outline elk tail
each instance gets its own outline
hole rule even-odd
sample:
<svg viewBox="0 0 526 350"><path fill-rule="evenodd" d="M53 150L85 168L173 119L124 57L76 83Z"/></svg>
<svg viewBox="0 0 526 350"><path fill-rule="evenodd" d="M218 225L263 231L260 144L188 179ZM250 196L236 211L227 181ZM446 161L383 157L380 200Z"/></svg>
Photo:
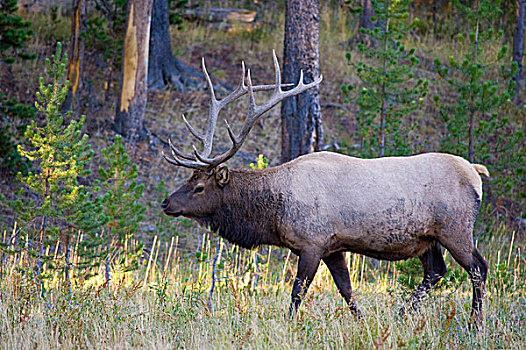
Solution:
<svg viewBox="0 0 526 350"><path fill-rule="evenodd" d="M486 166L479 164L471 164L477 172L478 173L487 177L491 176L490 175L488 169L487 170Z"/></svg>

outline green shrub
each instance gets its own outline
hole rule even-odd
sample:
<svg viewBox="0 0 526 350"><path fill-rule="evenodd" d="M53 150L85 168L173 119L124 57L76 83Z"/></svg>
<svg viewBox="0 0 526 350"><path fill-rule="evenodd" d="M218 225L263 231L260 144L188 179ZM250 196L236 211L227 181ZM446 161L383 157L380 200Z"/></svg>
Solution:
<svg viewBox="0 0 526 350"><path fill-rule="evenodd" d="M409 31L418 22L417 18L409 24L408 1L395 1L385 0L372 2L376 17L371 19L379 24L372 29L361 29L362 34L368 35L373 43L378 43L372 47L367 47L364 43L359 44L359 50L366 60L355 62L348 51L346 55L347 60L353 71L361 81L360 86L344 85L342 91L348 100L352 99L359 107L359 112L356 118L360 143L360 149L356 150L362 157L368 157L409 154L415 151L414 140L410 140L410 133L417 126L414 122L409 121L408 117L418 109L427 93L428 89L428 81L423 79L415 79L413 71L419 60L414 55L415 49L408 49L402 44L402 40L407 36Z"/></svg>
<svg viewBox="0 0 526 350"><path fill-rule="evenodd" d="M142 196L145 186L134 181L137 177L137 168L136 164L131 164L120 135L115 136L114 144L101 151L105 166L99 168L99 177L101 181L101 188L104 193L104 213L109 220L105 232L106 257L105 261L106 269L106 280L110 280L110 268L113 258L117 256L120 248L124 246L126 241L133 236L138 229L139 225L143 218L143 214L146 208L138 202ZM130 266L136 265L135 257L137 252L125 251L129 259L125 259L126 263L130 259Z"/></svg>

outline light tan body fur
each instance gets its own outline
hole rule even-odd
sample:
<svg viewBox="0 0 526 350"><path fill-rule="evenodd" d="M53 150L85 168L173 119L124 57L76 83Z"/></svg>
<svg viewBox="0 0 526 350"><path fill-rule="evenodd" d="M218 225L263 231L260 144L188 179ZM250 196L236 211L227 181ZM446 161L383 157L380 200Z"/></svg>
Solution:
<svg viewBox="0 0 526 350"><path fill-rule="evenodd" d="M394 157L374 159L360 159L328 152L321 152L304 156L270 171L280 173L276 178L284 192L285 214L278 230L285 246L295 250L318 249L323 257L336 251L347 250L364 254L381 259L396 260L419 256L437 239L444 246L460 245L470 251L472 244L472 227L482 195L482 182L474 166L462 158L446 154L431 153L408 157ZM457 225L465 228L465 234L458 233Z"/></svg>

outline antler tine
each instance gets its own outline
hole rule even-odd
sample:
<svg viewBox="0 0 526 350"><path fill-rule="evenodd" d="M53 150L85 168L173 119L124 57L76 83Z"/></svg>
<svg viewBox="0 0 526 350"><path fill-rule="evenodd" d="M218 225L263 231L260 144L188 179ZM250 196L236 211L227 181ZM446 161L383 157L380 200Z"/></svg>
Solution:
<svg viewBox="0 0 526 350"><path fill-rule="evenodd" d="M278 60L276 55L275 50L272 51L273 55L273 59L275 71L275 89L276 93L280 93L282 91L281 88L281 74ZM292 84L288 84L286 85L290 85Z"/></svg>
<svg viewBox="0 0 526 350"><path fill-rule="evenodd" d="M249 124L253 115L254 115L255 109L257 105L256 104L255 99L252 82L251 78L250 69L248 69L247 72L247 82L249 97L248 115L244 124L245 125Z"/></svg>
<svg viewBox="0 0 526 350"><path fill-rule="evenodd" d="M197 132L189 123L183 113L182 118L186 126L193 136L195 137L202 142L204 141L204 136Z"/></svg>
<svg viewBox="0 0 526 350"><path fill-rule="evenodd" d="M247 88L245 84L245 65L244 61L241 61L242 71L240 82L236 89L233 91L227 96L222 99L223 100L218 101L219 107L219 109L221 109L226 105L242 96L247 92Z"/></svg>
<svg viewBox="0 0 526 350"><path fill-rule="evenodd" d="M202 57L202 67L203 73L207 82L209 88L212 101L217 101L215 97L215 94L211 80L206 68L204 57Z"/></svg>
<svg viewBox="0 0 526 350"><path fill-rule="evenodd" d="M163 150L162 152L162 156L163 156L165 160L174 165L181 165L175 158L173 159L169 158L164 152Z"/></svg>
<svg viewBox="0 0 526 350"><path fill-rule="evenodd" d="M194 152L194 154L198 161L202 162L207 167L211 167L212 162L213 164L213 159L211 159L207 157L202 156L195 147L196 146L192 145Z"/></svg>
<svg viewBox="0 0 526 350"><path fill-rule="evenodd" d="M205 171L207 171L211 169L210 165L198 162L188 161L177 159L172 159L168 158L164 155L165 159L174 165L186 167L186 168L197 169Z"/></svg>
<svg viewBox="0 0 526 350"><path fill-rule="evenodd" d="M203 144L203 156L208 157L212 150L213 140L218 114L222 107L218 100L216 99L212 82L206 68L203 57L202 62L202 67L210 92L211 97L209 113L206 132L202 140Z"/></svg>
<svg viewBox="0 0 526 350"><path fill-rule="evenodd" d="M234 146L235 145L239 143L239 142L233 131L230 126L227 120L224 120L230 138Z"/></svg>
<svg viewBox="0 0 526 350"><path fill-rule="evenodd" d="M175 157L173 158L169 158L163 151L162 153L163 157L170 163L174 165L197 169L207 169L210 167L206 164L202 164L195 162L186 161Z"/></svg>
<svg viewBox="0 0 526 350"><path fill-rule="evenodd" d="M210 164L198 161L195 156L190 155L191 159L186 159L188 160L180 159L183 157L178 157L178 156L173 150L172 152L173 158L168 157L163 150L162 155L169 163L170 163L174 165L181 166L194 169L198 169L206 171L210 170L211 167Z"/></svg>
<svg viewBox="0 0 526 350"><path fill-rule="evenodd" d="M240 81L239 88L245 88L245 71L245 64L243 60L241 61L242 69L241 79Z"/></svg>
<svg viewBox="0 0 526 350"><path fill-rule="evenodd" d="M174 159L181 158L194 161L196 160L194 156L190 154L185 153L178 150L172 143L170 138L169 137L168 142Z"/></svg>
<svg viewBox="0 0 526 350"><path fill-rule="evenodd" d="M298 88L300 86L304 86L304 75L303 70L300 70L300 75L298 84Z"/></svg>

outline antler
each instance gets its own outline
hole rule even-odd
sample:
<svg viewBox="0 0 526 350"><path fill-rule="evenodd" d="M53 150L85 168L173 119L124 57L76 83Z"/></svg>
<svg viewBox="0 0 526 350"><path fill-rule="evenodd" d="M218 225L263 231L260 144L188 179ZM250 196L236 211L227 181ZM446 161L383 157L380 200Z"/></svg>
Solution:
<svg viewBox="0 0 526 350"><path fill-rule="evenodd" d="M168 140L171 148L173 158L168 157L163 153L164 158L172 164L180 166L208 171L231 158L241 147L256 121L266 112L283 100L289 97L297 95L319 84L322 80L322 75L313 82L308 84L304 84L303 79L303 71L300 72L300 78L298 84L293 89L286 91L282 91L281 87L288 87L295 84L281 84L281 76L279 64L274 49L273 52L273 58L275 70L275 84L271 85L263 85L253 86L249 68L247 72L246 86L245 83L245 65L242 61L242 73L239 85L233 92L221 100L216 99L212 83L205 66L204 59L202 61L202 68L207 82L211 97L210 107L207 125L206 134L201 134L192 127L183 115L183 120L188 129L193 136L203 143L203 151L199 152L192 144L193 154L186 153L179 150L173 145L170 139ZM227 151L213 158L209 158L212 148L214 134L219 112L224 106L246 94L249 93L249 104L247 117L238 136L236 135L226 120L225 121L227 130L233 146ZM269 100L258 106L255 101L254 92L259 91L267 91L273 89L273 93Z"/></svg>

